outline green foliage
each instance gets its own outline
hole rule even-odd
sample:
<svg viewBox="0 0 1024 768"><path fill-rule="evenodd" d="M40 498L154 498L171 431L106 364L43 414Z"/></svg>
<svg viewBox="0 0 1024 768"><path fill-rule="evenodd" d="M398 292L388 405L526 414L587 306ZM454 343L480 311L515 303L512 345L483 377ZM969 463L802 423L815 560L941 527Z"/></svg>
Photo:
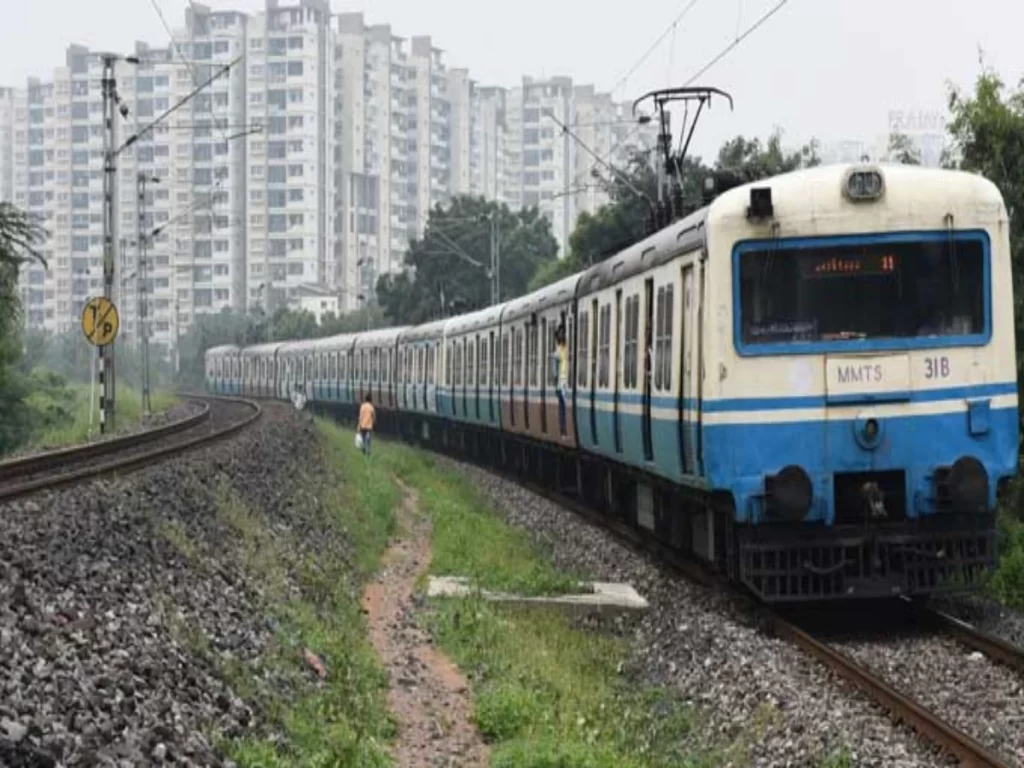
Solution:
<svg viewBox="0 0 1024 768"><path fill-rule="evenodd" d="M24 402L32 428L26 443L44 449L79 444L99 435L98 406L99 389L94 394L87 383L67 383L60 375L38 368L27 379L31 391ZM117 430L139 424L143 414L140 392L118 381L115 401ZM153 413L168 410L178 399L167 392L155 391L150 394ZM90 407L95 407L92 423L90 425Z"/></svg>
<svg viewBox="0 0 1024 768"><path fill-rule="evenodd" d="M550 223L534 208L514 213L505 205L470 196L460 196L452 199L447 206L434 208L430 213L423 238L412 241L405 257L405 271L398 274L381 276L377 286L379 301L388 319L395 324L414 324L490 305L490 288L491 220L496 217L500 251L500 279L502 300L521 295L538 269L555 258L558 246L550 230Z"/></svg>
<svg viewBox="0 0 1024 768"><path fill-rule="evenodd" d="M720 149L716 164L717 170L732 171L749 182L792 171L804 167L811 167L821 164L817 152L817 141L812 141L796 152L786 153L782 148L780 131L775 130L764 144L759 138L749 139L739 136L726 142Z"/></svg>
<svg viewBox="0 0 1024 768"><path fill-rule="evenodd" d="M576 628L572 620L555 609L509 609L475 598L436 601L428 621L438 643L473 682L477 724L483 736L492 744L492 766L513 768L593 767L658 768L713 765L712 755L698 746L692 710L670 692L640 689L619 674L626 657L625 641ZM422 507L433 519L432 574L468 576L482 586L536 594L563 591L576 583L577 577L556 570L549 555L531 544L527 535L506 525L466 478L442 470L432 456L401 445L379 443L372 461L417 489Z"/></svg>
<svg viewBox="0 0 1024 768"><path fill-rule="evenodd" d="M466 576L478 587L528 595L579 592L580 576L559 572L523 531L509 527L494 512L477 490L458 476L440 471L431 455L400 445L383 445L374 461L417 488L420 494L420 505L433 519L433 552L431 566L433 574Z"/></svg>
<svg viewBox="0 0 1024 768"><path fill-rule="evenodd" d="M32 431L31 414L23 404L31 389L20 367L23 350L21 331L23 318L21 304L17 291L18 272L22 265L31 262L46 263L36 249L45 237L45 232L35 219L7 202L0 202L0 455L15 450L26 442Z"/></svg>
<svg viewBox="0 0 1024 768"><path fill-rule="evenodd" d="M888 154L891 159L901 164L910 165L921 165L921 152L910 137L904 134L896 133L890 133L888 141Z"/></svg>
<svg viewBox="0 0 1024 768"><path fill-rule="evenodd" d="M358 598L362 581L376 569L394 526L393 511L401 495L383 468L364 460L351 444L351 433L325 421L318 421L323 464L330 473L316 490L324 500L328 517L317 522L348 541L355 561L342 557L317 557L315 562L300 554L288 535L254 514L233 494L224 495L219 511L243 543L248 569L261 575L268 607L277 622L279 645L267 661L275 680L309 681L310 672L301 656L305 647L322 657L328 675L321 685L299 684L292 689L299 695L289 695L278 685L268 688L264 671L237 667L227 670L236 689L251 697L262 696L275 725L287 735L285 740L250 735L226 744L238 765L265 768L292 766L388 766L386 746L395 731L384 701L387 682L368 640ZM288 587L289 576L298 577L302 598Z"/></svg>
<svg viewBox="0 0 1024 768"><path fill-rule="evenodd" d="M962 169L983 175L997 186L1003 197L1010 216L1010 239L1017 339L1022 339L1022 306L1024 302L1024 202L1024 86L1006 93L1001 78L991 72L983 71L976 80L973 93L967 94L952 86L949 91L949 106L951 117L947 127ZM1023 380L1024 356L1018 355L1018 378Z"/></svg>

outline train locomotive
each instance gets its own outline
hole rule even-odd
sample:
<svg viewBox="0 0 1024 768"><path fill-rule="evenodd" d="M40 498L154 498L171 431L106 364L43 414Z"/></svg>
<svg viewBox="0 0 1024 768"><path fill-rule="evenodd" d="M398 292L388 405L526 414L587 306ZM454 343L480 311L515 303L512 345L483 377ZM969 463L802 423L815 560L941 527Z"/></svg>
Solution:
<svg viewBox="0 0 1024 768"><path fill-rule="evenodd" d="M423 325L306 341L209 349L206 360L207 387L218 393L283 398L300 388L313 407L351 417L367 391L378 406L381 427L417 443L494 465L577 497L648 536L712 565L768 603L923 595L972 586L996 561L996 498L1017 471L1019 435L1008 212L994 184L962 171L857 163L809 168L730 188L706 205L579 274L497 306ZM567 331L569 371L565 402L560 402L555 360L557 329Z"/></svg>

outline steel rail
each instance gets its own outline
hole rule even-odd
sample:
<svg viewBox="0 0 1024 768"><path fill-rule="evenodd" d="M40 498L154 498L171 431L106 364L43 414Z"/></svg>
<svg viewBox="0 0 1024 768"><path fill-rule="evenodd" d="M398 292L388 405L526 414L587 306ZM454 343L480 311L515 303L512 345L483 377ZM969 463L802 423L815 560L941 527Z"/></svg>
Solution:
<svg viewBox="0 0 1024 768"><path fill-rule="evenodd" d="M207 433L179 442L105 462L100 464L44 476L13 485L0 486L0 501L9 501L46 490L56 490L104 476L129 472L154 464L197 447L217 441L233 435L252 424L261 417L263 411L259 403L248 399L213 396L203 396L203 399L244 404L253 411L247 417ZM128 445L120 444L121 449L137 447L141 442L137 441ZM209 419L209 405L203 417L194 426ZM62 464L55 464L52 468L59 468ZM172 433L181 432L182 427Z"/></svg>
<svg viewBox="0 0 1024 768"><path fill-rule="evenodd" d="M933 608L918 608L918 616L921 621L951 635L964 645L982 653L994 661L1024 674L1024 650L1003 639L983 631L960 619Z"/></svg>
<svg viewBox="0 0 1024 768"><path fill-rule="evenodd" d="M105 440L37 453L0 462L0 480L69 464L78 460L89 460L143 444L193 427L209 419L210 411L208 403L201 403L203 407L199 412L155 428Z"/></svg>
<svg viewBox="0 0 1024 768"><path fill-rule="evenodd" d="M897 719L908 725L925 738L958 758L963 766L974 768L1009 768L1009 764L982 744L939 717L930 710L895 689L883 680L842 653L815 638L808 633L777 615L772 616L772 625L776 633L792 642L804 651L817 659L841 677L854 685L887 710Z"/></svg>
<svg viewBox="0 0 1024 768"><path fill-rule="evenodd" d="M788 640L826 666L843 679L851 683L891 714L893 718L906 724L928 741L958 758L963 766L971 768L1011 768L1008 763L972 737L964 733L913 699L899 692L883 680L844 654L822 642L769 609L764 619L775 634ZM723 589L729 587L725 579L636 530L589 507L577 499L521 478L507 471L480 464L482 468L566 508L614 534L620 541L635 549L654 555L656 559L691 580L708 587ZM978 639L981 633L966 633L961 622L960 630L973 641L986 642L986 647L997 648L1009 645L995 638ZM746 600L753 608L763 610L749 595L741 595L733 588L733 594ZM1024 658L1014 649L1017 660L1024 664ZM459 461L467 459L448 454Z"/></svg>

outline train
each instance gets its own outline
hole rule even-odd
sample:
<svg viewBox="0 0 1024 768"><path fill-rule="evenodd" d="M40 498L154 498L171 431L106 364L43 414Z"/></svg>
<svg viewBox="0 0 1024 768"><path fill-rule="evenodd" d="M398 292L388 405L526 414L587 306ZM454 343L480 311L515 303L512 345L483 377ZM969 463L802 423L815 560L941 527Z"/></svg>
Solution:
<svg viewBox="0 0 1024 768"><path fill-rule="evenodd" d="M977 586L996 563L996 505L1018 469L1019 422L1008 212L997 187L981 176L954 170L859 162L806 168L729 188L703 206L577 274L498 305L422 324L319 339L209 348L205 359L207 387L215 393L286 399L301 391L311 408L351 419L368 393L378 410L378 428L429 448L463 456L572 496L645 537L714 568L767 604L928 595ZM557 341L564 332L568 369L560 380Z"/></svg>

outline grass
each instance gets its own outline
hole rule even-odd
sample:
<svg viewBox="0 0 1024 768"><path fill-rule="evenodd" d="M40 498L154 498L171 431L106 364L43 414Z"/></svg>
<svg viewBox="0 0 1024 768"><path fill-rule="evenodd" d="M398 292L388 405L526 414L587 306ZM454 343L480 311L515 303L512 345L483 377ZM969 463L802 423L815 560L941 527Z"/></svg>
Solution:
<svg viewBox="0 0 1024 768"><path fill-rule="evenodd" d="M65 384L44 375L34 378L34 389L28 400L28 406L36 413L39 426L32 442L35 447L60 447L82 443L99 435L99 419L98 406L100 390L91 393L88 384ZM142 415L141 394L135 389L118 386L115 404L116 412L116 423L119 428L138 423ZM157 413L168 409L178 401L173 394L162 392L151 392L152 412ZM90 405L94 406L92 426L90 430Z"/></svg>
<svg viewBox="0 0 1024 768"><path fill-rule="evenodd" d="M525 532L506 525L480 493L461 477L443 470L431 455L402 445L380 441L380 449L376 448L372 463L379 463L419 491L421 508L432 517L434 527L432 573L439 575L455 575L467 577L479 588L505 591L526 595L536 595L581 592L579 574L562 573L553 566L547 552L540 551Z"/></svg>
<svg viewBox="0 0 1024 768"><path fill-rule="evenodd" d="M698 744L696 714L667 690L641 687L620 674L629 649L622 639L580 629L556 609L540 607L508 607L475 598L434 601L427 622L439 645L471 680L478 728L492 747L492 766L523 768L612 768L658 768L715 765L715 754ZM578 579L555 569L548 554L531 545L527 535L506 525L473 486L458 474L443 471L431 456L400 445L379 442L372 463L382 464L419 492L422 509L430 515L434 527L432 574L468 576L483 586L537 594L571 588Z"/></svg>
<svg viewBox="0 0 1024 768"><path fill-rule="evenodd" d="M401 494L381 467L364 461L349 444L351 434L321 420L317 423L329 477L316 487L316 496L323 501L320 525L328 529L323 538L349 542L344 553L323 549L315 555L301 550L289 535L271 529L230 490L223 491L218 505L221 518L237 533L246 570L260 576L267 608L276 623L276 646L259 668L246 668L234 661L221 667L241 697L260 701L277 729L286 736L283 741L266 734L222 742L239 766L357 766L371 768L390 764L386 749L395 729L386 709L386 678L369 643L359 601L362 583L376 568L394 525L393 512ZM311 686L312 672L302 657L307 647L321 658L328 674L321 685Z"/></svg>

